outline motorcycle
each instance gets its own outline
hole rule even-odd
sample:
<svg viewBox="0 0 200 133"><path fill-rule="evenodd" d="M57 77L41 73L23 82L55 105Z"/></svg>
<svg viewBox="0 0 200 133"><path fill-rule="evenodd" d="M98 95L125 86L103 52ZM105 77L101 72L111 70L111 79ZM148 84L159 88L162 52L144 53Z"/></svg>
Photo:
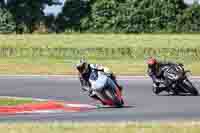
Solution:
<svg viewBox="0 0 200 133"><path fill-rule="evenodd" d="M91 85L92 91L92 95L94 95L99 98L103 105L106 105L118 107L122 107L124 103L122 96L121 90L120 90L112 79L103 72L97 71L93 71L90 76L89 81Z"/></svg>
<svg viewBox="0 0 200 133"><path fill-rule="evenodd" d="M167 87L163 86L159 88L165 88L165 91L169 93L171 93L175 95L179 95L181 93L185 93L190 94L195 96L199 95L199 94L198 90L197 90L189 79L188 76L189 76L191 72L187 70L185 71L182 64L178 64L180 65L169 66L171 67L162 68L164 69L164 80L166 80L169 84L169 86ZM157 88L153 87L153 91L156 95L157 94L156 91Z"/></svg>

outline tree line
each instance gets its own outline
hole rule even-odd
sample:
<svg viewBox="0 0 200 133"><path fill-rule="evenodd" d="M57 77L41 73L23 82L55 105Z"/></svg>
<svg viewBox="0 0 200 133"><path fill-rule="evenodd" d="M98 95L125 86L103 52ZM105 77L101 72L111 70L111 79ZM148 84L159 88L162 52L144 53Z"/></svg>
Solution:
<svg viewBox="0 0 200 133"><path fill-rule="evenodd" d="M55 33L72 32L84 32L107 33L160 33L164 32L165 33L196 32L200 32L200 6L197 1L190 5L186 5L183 0L66 0L63 8L61 13L56 16L52 14L45 16L44 11L45 5L58 5L60 1L56 0L7 0L7 4L2 0L0 3L0 33L34 33L32 32L46 33L57 32Z"/></svg>

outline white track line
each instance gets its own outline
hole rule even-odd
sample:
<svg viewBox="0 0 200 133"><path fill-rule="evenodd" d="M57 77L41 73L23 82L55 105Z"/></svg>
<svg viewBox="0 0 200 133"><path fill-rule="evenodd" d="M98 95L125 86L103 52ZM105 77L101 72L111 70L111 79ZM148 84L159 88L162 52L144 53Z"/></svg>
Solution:
<svg viewBox="0 0 200 133"><path fill-rule="evenodd" d="M63 113L66 111L62 110L36 110L34 111L27 111L17 112L14 114L44 114L57 113Z"/></svg>
<svg viewBox="0 0 200 133"><path fill-rule="evenodd" d="M73 107L77 108L76 107L80 108L84 108L93 109L98 107L96 106L95 106L87 104L71 104L67 103L63 105L66 107Z"/></svg>

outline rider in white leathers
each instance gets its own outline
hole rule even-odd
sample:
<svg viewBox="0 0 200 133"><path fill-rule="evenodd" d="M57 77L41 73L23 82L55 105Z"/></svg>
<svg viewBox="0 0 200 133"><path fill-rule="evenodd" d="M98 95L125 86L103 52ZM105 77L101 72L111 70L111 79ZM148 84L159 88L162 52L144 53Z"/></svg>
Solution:
<svg viewBox="0 0 200 133"><path fill-rule="evenodd" d="M91 85L89 81L90 76L91 72L96 71L98 72L99 71L103 72L112 79L120 90L121 92L122 88L122 87L118 85L117 80L116 82L116 78L112 71L108 68L102 65L96 64L90 64L86 62L88 61L84 60L80 60L80 61L76 66L77 71L78 69L79 74L79 78L81 85L81 89L85 91L88 91L89 92L89 96L93 98L100 99L98 98L94 95L93 96Z"/></svg>

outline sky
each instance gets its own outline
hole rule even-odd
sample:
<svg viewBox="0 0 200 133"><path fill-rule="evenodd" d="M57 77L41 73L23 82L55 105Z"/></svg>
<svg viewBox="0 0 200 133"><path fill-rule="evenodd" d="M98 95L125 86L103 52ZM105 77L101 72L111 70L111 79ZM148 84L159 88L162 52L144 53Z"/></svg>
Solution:
<svg viewBox="0 0 200 133"><path fill-rule="evenodd" d="M63 5L55 6L46 6L45 10L44 10L46 14L53 14L57 15L60 11L61 13L62 8L64 4L65 0L58 0L63 3L61 4Z"/></svg>
<svg viewBox="0 0 200 133"><path fill-rule="evenodd" d="M46 14L52 14L57 15L60 11L61 13L62 8L64 4L64 1L66 0L58 0L63 3L61 4L63 5L57 6L50 6L52 7L47 6L44 11L45 11ZM183 0L187 3L190 4L194 2L196 0ZM199 2L200 4L200 0L198 0Z"/></svg>

